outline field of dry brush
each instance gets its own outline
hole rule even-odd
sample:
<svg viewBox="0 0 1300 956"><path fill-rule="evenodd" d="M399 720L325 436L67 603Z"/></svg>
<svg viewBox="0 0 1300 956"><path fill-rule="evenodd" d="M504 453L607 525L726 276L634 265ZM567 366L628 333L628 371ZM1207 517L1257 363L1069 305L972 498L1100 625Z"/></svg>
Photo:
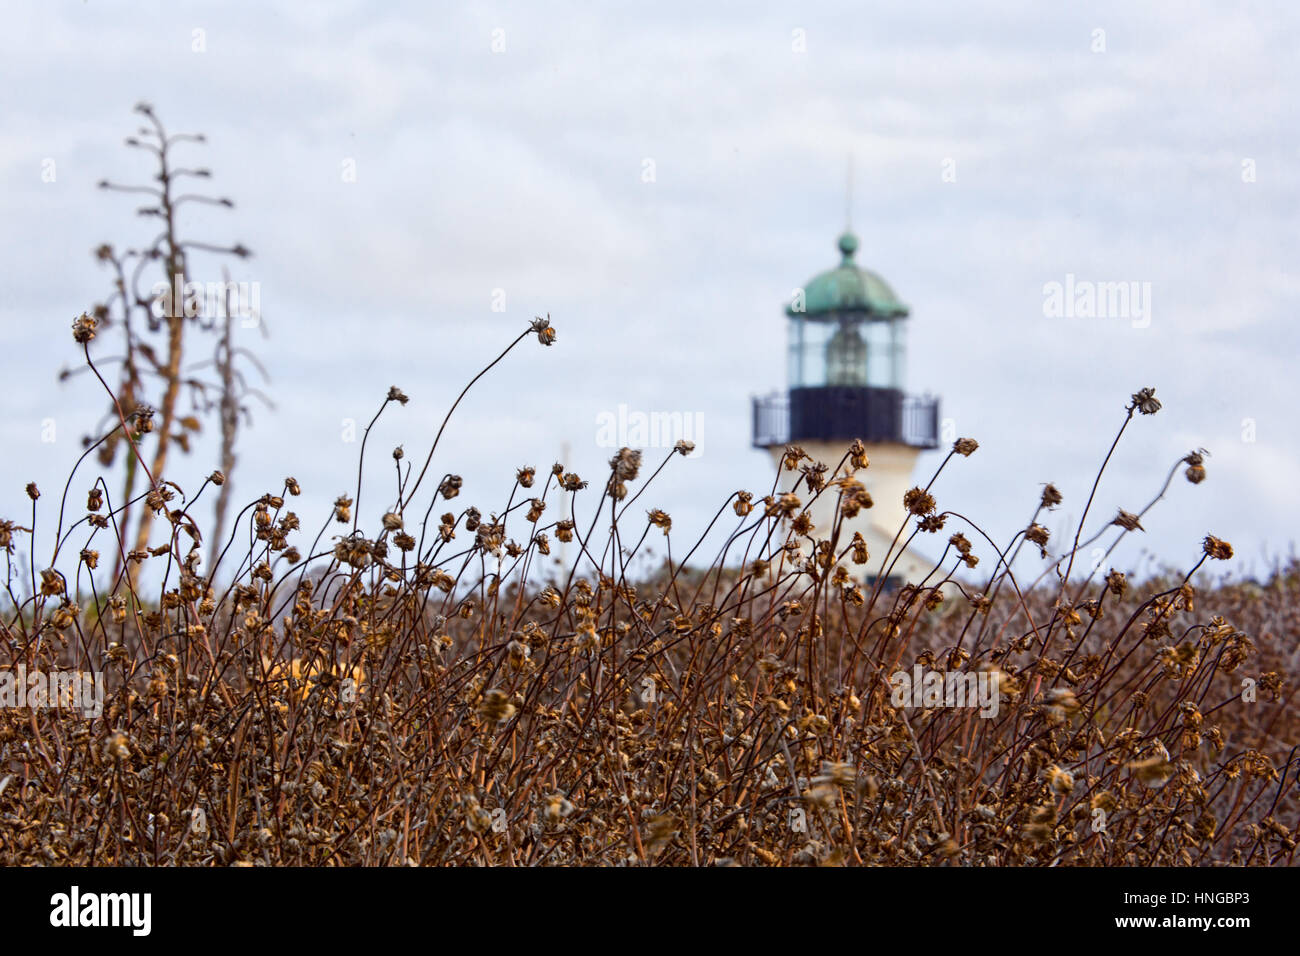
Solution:
<svg viewBox="0 0 1300 956"><path fill-rule="evenodd" d="M1053 485L1034 493L1026 529L1002 546L942 507L925 485L909 491L897 547L918 536L943 557L928 579L898 588L885 579L891 561L835 528L812 527L805 508L816 495L835 495L842 516L870 507L870 460L860 445L838 462L815 463L791 447L784 466L802 473L794 494L776 494L774 475L720 503L714 529L730 529L716 554L673 538L670 514L650 507L644 492L685 446L652 463L626 448L589 481L564 468L518 468L511 498L480 510L460 501L460 478L441 469L436 439L423 462L394 453L395 494L387 504L340 495L331 515L297 515L294 478L247 504L205 568L196 503L224 480L218 472L192 489L151 476L132 502L116 501L109 482L74 471L63 490L28 489L27 513L0 520L8 599L0 621L0 669L100 672L107 694L99 717L68 708L0 708L0 864L203 865L1291 865L1300 817L1294 758L1300 568L1282 568L1268 582L1199 586L1205 562L1231 559L1231 545L1209 535L1182 573L1141 582L1073 559L1099 539L1139 532L1142 514L1094 517L1083 534L1054 551L1039 518L1062 500ZM970 707L899 705L889 678L916 669L982 676L1001 702L993 717ZM146 407L120 414L104 437L137 448L154 426ZM151 547L133 548L119 519L130 503L153 514ZM1161 406L1147 388L1116 410L1119 433ZM1194 451L1154 482L1206 480L1204 458ZM669 556L655 571L630 571L647 541L666 543ZM43 508L60 514L57 541L31 539ZM73 328L88 364L97 320L84 315ZM512 343L555 341L548 320L538 320ZM979 446L962 438L940 468L955 468ZM562 496L589 521L555 520ZM573 558L558 570L552 550L563 541ZM393 387L379 409L408 399ZM1072 493L1104 480L1104 467Z"/></svg>

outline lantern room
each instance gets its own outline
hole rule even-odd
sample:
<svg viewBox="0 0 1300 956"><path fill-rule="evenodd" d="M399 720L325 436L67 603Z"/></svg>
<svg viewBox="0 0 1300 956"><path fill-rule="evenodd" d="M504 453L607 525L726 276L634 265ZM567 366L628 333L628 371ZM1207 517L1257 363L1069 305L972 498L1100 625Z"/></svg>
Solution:
<svg viewBox="0 0 1300 956"><path fill-rule="evenodd" d="M842 259L837 267L819 274L795 292L786 310L788 329L788 392L754 400L754 445L767 448L793 441L861 439L870 442L896 442L924 449L937 445L938 400L905 395L906 327L909 311L881 276L856 264L858 237L847 231L836 241Z"/></svg>

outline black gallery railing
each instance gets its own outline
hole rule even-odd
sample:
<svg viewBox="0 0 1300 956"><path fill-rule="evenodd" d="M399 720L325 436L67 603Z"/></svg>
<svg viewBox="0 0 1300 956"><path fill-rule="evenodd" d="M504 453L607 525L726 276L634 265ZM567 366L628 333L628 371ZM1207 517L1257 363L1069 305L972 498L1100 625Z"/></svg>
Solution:
<svg viewBox="0 0 1300 956"><path fill-rule="evenodd" d="M892 442L919 448L937 448L939 443L939 398L931 396L909 396L899 390L856 386L830 386L817 388L803 388L753 398L752 444L764 448L808 441L848 441L859 439L869 443Z"/></svg>

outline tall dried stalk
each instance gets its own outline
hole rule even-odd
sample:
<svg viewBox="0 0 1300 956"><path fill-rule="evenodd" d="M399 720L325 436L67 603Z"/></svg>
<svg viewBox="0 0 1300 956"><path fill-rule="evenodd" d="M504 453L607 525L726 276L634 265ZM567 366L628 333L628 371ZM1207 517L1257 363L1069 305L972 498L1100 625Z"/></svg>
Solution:
<svg viewBox="0 0 1300 956"><path fill-rule="evenodd" d="M248 250L241 245L222 247L183 238L178 232L177 211L188 202L232 208L231 200L180 190L180 185L190 178L210 179L208 169L178 166L175 153L180 145L204 142L202 135L169 133L148 103L135 108L149 123L125 141L128 146L151 154L157 165L153 185L122 185L101 181L101 189L147 196L151 203L136 210L140 216L160 220L161 230L146 247L118 253L107 243L97 250L97 257L114 269L115 294L106 304L95 307L95 318L106 326L121 323L124 354L104 361L120 363L122 370L118 397L127 416L152 418L153 446L149 453L149 471L157 481L165 480L174 444L189 445L189 434L201 428L195 416L182 414L178 403L187 388L195 393L197 405L211 407L202 397L209 384L190 376L185 368L190 330L220 331L219 317L204 315L204 296L190 292L191 272L188 255L194 251L248 257ZM136 576L140 562L126 560L126 555L146 552L157 509L156 500L133 516L139 461L134 455L127 457L123 479L123 526L135 521L132 547L121 549L114 570ZM118 439L102 445L101 462L109 465L115 457ZM160 267L159 280L149 292L145 291L146 272L152 266ZM151 381L161 390L150 405ZM152 334L161 334L160 349L149 339Z"/></svg>

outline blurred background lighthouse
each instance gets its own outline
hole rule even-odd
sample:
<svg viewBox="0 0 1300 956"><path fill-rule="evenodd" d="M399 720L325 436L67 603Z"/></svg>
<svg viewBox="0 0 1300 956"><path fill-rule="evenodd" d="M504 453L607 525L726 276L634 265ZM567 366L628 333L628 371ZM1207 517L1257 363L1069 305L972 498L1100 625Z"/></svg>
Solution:
<svg viewBox="0 0 1300 956"><path fill-rule="evenodd" d="M794 293L786 311L788 322L788 391L753 399L753 446L767 449L779 467L786 445L796 445L833 470L856 438L865 443L870 466L856 475L874 499L874 506L844 521L838 548L846 548L855 530L864 536L871 558L868 566L874 575L906 517L901 499L912 483L912 473L919 451L939 446L939 399L932 396L911 396L905 393L906 327L909 310L879 275L856 264L859 240L850 229L838 237L839 265L812 278ZM830 488L812 504L811 513L818 537L830 535L838 495ZM934 565L913 552L906 552L894 567L890 577L918 582ZM799 472L782 471L782 490L790 490L799 477ZM805 485L799 495L806 503L811 496Z"/></svg>

